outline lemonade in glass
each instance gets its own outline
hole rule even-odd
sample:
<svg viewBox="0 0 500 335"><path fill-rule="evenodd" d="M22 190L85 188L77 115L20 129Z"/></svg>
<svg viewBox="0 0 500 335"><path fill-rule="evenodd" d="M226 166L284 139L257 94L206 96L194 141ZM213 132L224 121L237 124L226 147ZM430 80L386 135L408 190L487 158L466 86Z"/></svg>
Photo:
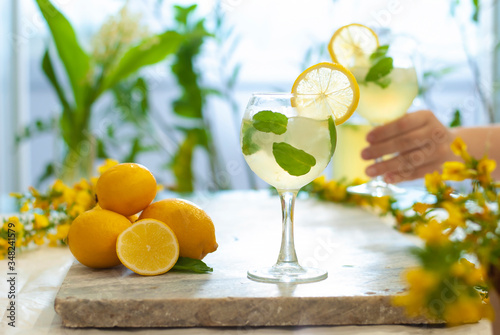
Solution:
<svg viewBox="0 0 500 335"><path fill-rule="evenodd" d="M265 282L282 282L295 283L317 281L327 278L327 271L322 269L303 267L299 264L294 246L293 223L295 198L300 188L306 185L320 175L329 163L335 150L337 142L336 125L346 120L354 111L359 99L359 91L355 79L349 71L340 66L329 63L321 63L304 71L298 78L292 88L292 93L256 93L251 96L242 119L240 141L243 155L250 168L262 179L278 191L282 207L282 239L280 251L276 265L269 267L249 270L247 274L250 279Z"/></svg>
<svg viewBox="0 0 500 335"><path fill-rule="evenodd" d="M333 35L328 47L332 59L349 68L357 80L360 90L360 100L356 112L370 122L372 126L382 125L403 116L411 105L418 92L418 83L417 76L411 56L406 48L399 48L392 45L379 45L378 35L369 28L360 24L352 24L339 28ZM349 187L348 192L374 196L394 195L405 191L384 181L382 176L378 176L365 184ZM381 162L383 158L379 158L375 162Z"/></svg>

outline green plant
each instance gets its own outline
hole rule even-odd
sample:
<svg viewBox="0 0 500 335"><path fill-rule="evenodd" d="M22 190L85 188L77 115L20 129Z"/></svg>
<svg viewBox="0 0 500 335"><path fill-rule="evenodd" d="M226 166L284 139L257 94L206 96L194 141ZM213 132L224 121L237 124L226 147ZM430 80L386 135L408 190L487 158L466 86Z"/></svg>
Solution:
<svg viewBox="0 0 500 335"><path fill-rule="evenodd" d="M204 113L204 108L207 96L211 94L220 94L217 90L210 88L201 85L201 74L195 63L205 39L215 37L205 27L205 19L193 20L193 14L197 6L193 5L186 7L174 6L177 29L185 38L176 52L171 69L181 89L180 95L173 103L173 111L179 119L177 129L184 135L169 165L172 170L176 180L176 191L183 192L190 192L194 190L193 154L197 147L203 148L208 154L210 163L211 178L215 183L217 179L216 172L220 170L217 151L213 141L209 123ZM227 185L218 184L217 188L227 188Z"/></svg>
<svg viewBox="0 0 500 335"><path fill-rule="evenodd" d="M73 27L60 11L55 8L49 0L35 0L48 26L59 60L62 64L69 83L69 89L63 85L54 68L54 55L48 46L43 56L42 69L57 95L60 104L61 112L56 118L36 121L21 134L20 139L26 138L39 131L44 131L55 128L59 130L64 146L64 156L47 167L45 177L54 174L67 181L90 176L92 171L94 158L98 148L101 156L105 156L106 149L112 146L105 140L112 136L113 128L108 128L106 132L96 133L92 126L95 111L95 104L101 96L108 92L112 92L117 102L117 109L124 111L124 106L133 102L124 100L127 93L137 89L144 94L137 108L128 108L129 115L122 113L125 121L144 122L144 115L147 110L147 98L145 82L139 78L131 82L124 82L127 78L136 73L143 67L160 62L169 55L176 52L185 38L176 31L168 31L148 37L144 37L138 26L137 20L129 15L124 6L118 18L112 20L101 28L100 38L94 46L94 53L91 57L81 46ZM128 157L134 158L139 151L150 147L142 143L140 133L136 133L133 139Z"/></svg>

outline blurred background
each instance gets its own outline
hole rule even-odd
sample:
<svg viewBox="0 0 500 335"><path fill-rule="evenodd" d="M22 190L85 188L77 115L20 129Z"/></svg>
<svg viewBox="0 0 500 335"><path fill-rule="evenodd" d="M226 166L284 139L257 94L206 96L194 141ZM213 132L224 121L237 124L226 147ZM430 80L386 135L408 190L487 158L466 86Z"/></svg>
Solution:
<svg viewBox="0 0 500 335"><path fill-rule="evenodd" d="M289 91L298 74L306 68L321 61L329 61L327 44L335 30L344 25L355 22L368 25L381 35L388 33L403 36L413 41L419 76L420 91L410 110L432 109L444 124L467 125L487 124L500 120L497 84L499 74L498 39L500 32L500 11L494 0L422 0L418 1L330 0L301 1L297 0L208 0L204 1L132 0L51 0L52 5L65 16L69 24L49 29L40 7L50 19L56 15L46 0L1 0L0 6L0 210L11 206L10 192L24 192L31 185L43 188L56 178L71 182L95 173L95 168L107 157L121 162L133 161L146 165L163 185L175 191L242 189L268 187L251 172L244 161L239 145L239 121L252 91ZM82 50L57 45L54 28L61 34L71 34L71 27ZM128 54L129 59L122 76L113 71ZM328 176L335 176L333 163L326 171ZM354 117L352 122L364 124L360 117ZM61 47L68 52L64 58L60 54ZM80 73L80 81L73 80Z"/></svg>

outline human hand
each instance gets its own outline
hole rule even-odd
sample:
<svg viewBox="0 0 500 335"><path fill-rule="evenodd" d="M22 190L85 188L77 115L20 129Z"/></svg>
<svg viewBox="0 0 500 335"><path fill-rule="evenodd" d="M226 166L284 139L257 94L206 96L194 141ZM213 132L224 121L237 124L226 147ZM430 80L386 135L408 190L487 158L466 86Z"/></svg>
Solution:
<svg viewBox="0 0 500 335"><path fill-rule="evenodd" d="M407 114L396 120L372 130L367 136L369 146L362 151L361 155L363 159L368 160L379 158L385 155L395 155L391 158L371 165L366 169L366 174L371 177L383 175L386 182L393 183L420 178L426 174L440 169L443 162L456 159L449 146L455 137L451 131L441 123L430 110L422 110Z"/></svg>

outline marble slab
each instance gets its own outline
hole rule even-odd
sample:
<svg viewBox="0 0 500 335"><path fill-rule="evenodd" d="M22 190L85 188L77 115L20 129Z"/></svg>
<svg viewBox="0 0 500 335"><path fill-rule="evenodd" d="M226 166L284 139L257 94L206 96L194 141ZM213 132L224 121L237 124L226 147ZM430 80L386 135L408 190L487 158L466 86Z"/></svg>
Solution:
<svg viewBox="0 0 500 335"><path fill-rule="evenodd" d="M215 270L209 274L190 274L177 272L151 277L137 275L122 266L101 270L86 268L75 261L55 298L55 308L65 327L191 327L204 326L223 327L372 324L419 324L428 322L424 318L409 319L402 309L391 305L391 298L405 290L400 273L415 264L415 260L407 252L414 242L396 231L379 217L358 208L343 206L311 199L298 199L296 205L295 222L296 250L301 264L328 269L328 278L319 282L303 284L271 284L252 281L245 276L249 268L273 265L279 252L281 232L281 216L279 198L266 192L226 192L214 195L202 194L193 200L207 211L215 223L219 249L203 260Z"/></svg>

